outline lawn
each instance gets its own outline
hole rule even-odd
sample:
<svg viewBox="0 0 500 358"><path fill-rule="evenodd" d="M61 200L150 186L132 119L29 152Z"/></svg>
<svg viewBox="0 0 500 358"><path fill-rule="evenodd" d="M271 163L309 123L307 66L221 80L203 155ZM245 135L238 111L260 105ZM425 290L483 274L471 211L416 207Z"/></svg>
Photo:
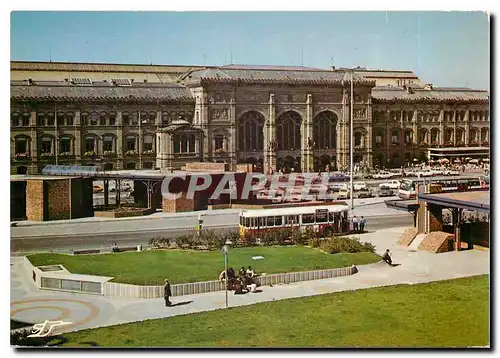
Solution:
<svg viewBox="0 0 500 358"><path fill-rule="evenodd" d="M207 252L172 250L155 250L140 252L129 252L110 254L73 256L60 254L36 254L27 257L34 266L62 264L72 273L97 275L114 277L114 282L145 285L159 285L164 283L164 279L168 278L172 284L178 283L193 282L218 279L220 273L224 268L224 261L223 254L218 251ZM379 256L370 252L356 253L328 254L316 249L301 246L235 248L230 251L228 257L228 267L233 267L237 272L240 267L250 265L259 273L278 273L330 268L335 268L372 263L380 260ZM263 256L264 260L253 260L252 256Z"/></svg>
<svg viewBox="0 0 500 358"><path fill-rule="evenodd" d="M485 275L460 279L415 285L401 285L337 293L311 297L278 301L187 315L69 333L63 336L61 346L87 346L91 344L103 347L342 347L461 347L489 345L489 276Z"/></svg>

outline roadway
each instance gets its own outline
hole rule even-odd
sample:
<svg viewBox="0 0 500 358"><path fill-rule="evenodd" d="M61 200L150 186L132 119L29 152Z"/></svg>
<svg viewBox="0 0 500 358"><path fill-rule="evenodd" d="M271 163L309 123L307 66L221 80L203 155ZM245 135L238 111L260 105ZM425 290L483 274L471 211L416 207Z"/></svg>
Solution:
<svg viewBox="0 0 500 358"><path fill-rule="evenodd" d="M148 245L150 239L157 236L168 237L174 237L187 233L195 228L198 222L198 212L172 214L158 213L147 217L116 219L101 219L91 218L45 223L19 223L18 227L11 227L11 253L20 254L26 252L46 251L65 252L74 249L110 248L114 241L120 246ZM367 219L367 229L371 231L394 227L413 226L413 219L410 214L385 207L384 203L374 199L361 201L355 200L359 206L355 207L354 215L363 216ZM238 216L239 210L232 209L217 211L205 211L203 218L203 227L207 229L230 231L236 231L238 227Z"/></svg>

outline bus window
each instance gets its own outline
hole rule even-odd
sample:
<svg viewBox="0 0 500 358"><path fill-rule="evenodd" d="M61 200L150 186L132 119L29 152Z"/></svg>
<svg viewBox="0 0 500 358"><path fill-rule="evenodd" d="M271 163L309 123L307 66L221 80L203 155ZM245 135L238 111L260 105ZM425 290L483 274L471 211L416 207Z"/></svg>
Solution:
<svg viewBox="0 0 500 358"><path fill-rule="evenodd" d="M316 222L319 223L323 223L328 221L328 213L317 213L316 216Z"/></svg>
<svg viewBox="0 0 500 358"><path fill-rule="evenodd" d="M245 224L244 226L248 228L251 227L250 220L250 218L245 218Z"/></svg>
<svg viewBox="0 0 500 358"><path fill-rule="evenodd" d="M313 214L303 214L302 217L302 223L307 224L314 223L315 219L315 215Z"/></svg>
<svg viewBox="0 0 500 358"><path fill-rule="evenodd" d="M335 222L340 222L341 214L342 213L334 213L334 218Z"/></svg>
<svg viewBox="0 0 500 358"><path fill-rule="evenodd" d="M296 215L288 215L286 216L285 217L285 225L293 225L298 223L298 216Z"/></svg>
<svg viewBox="0 0 500 358"><path fill-rule="evenodd" d="M330 222L334 222L334 213L330 212L329 211L328 217L329 217L328 221Z"/></svg>
<svg viewBox="0 0 500 358"><path fill-rule="evenodd" d="M276 216L275 219L275 226L281 226L282 224L282 216Z"/></svg>
<svg viewBox="0 0 500 358"><path fill-rule="evenodd" d="M268 227L273 226L274 226L274 218L273 216L269 216L268 218L267 216L267 225Z"/></svg>
<svg viewBox="0 0 500 358"><path fill-rule="evenodd" d="M264 227L265 225L265 218L263 217L259 217L258 220L258 227Z"/></svg>

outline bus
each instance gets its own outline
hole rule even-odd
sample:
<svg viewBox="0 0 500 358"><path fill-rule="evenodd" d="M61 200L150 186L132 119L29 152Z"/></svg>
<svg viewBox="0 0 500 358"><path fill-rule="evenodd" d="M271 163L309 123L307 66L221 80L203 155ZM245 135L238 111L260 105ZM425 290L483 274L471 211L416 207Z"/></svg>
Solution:
<svg viewBox="0 0 500 358"><path fill-rule="evenodd" d="M296 207L244 210L240 214L240 221L239 225L240 231L240 237L250 236L257 237L273 230L289 228L298 228L302 231L310 229L320 233L325 236L329 236L335 233L340 234L349 232L348 216L349 206L344 203L341 204Z"/></svg>
<svg viewBox="0 0 500 358"><path fill-rule="evenodd" d="M476 190L489 188L489 183L484 176L476 176L472 177L458 177L450 178L428 179L419 178L417 179L402 179L398 194L399 198L404 199L416 199L416 185L431 184L437 184L441 185L444 192L467 190Z"/></svg>

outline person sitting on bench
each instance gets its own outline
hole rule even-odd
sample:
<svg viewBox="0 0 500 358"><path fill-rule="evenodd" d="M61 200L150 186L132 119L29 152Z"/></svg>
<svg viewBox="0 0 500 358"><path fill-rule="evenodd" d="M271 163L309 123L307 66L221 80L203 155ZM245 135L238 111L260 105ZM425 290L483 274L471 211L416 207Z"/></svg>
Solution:
<svg viewBox="0 0 500 358"><path fill-rule="evenodd" d="M112 248L112 252L114 253L119 252L119 249L116 243L117 242L114 242Z"/></svg>
<svg viewBox="0 0 500 358"><path fill-rule="evenodd" d="M383 260L390 265L392 265L392 260L390 255L390 251L391 250L387 249L382 257Z"/></svg>

